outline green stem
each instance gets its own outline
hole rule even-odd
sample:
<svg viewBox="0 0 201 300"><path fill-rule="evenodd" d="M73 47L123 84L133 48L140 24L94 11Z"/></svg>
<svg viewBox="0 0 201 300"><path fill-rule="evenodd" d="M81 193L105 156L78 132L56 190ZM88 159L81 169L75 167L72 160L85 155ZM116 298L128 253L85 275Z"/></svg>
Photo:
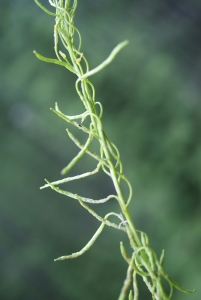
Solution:
<svg viewBox="0 0 201 300"><path fill-rule="evenodd" d="M87 78L104 69L128 43L127 40L117 45L106 59L98 66L91 70L85 57L80 48L82 43L80 34L78 30L74 25L74 18L77 5L77 0L49 0L50 4L56 8L56 14L46 9L38 0L34 0L38 6L48 14L56 17L56 23L54 29L54 48L57 59L46 58L34 51L35 56L43 61L63 66L73 73L77 75L78 78L75 84L76 90L86 110L83 114L70 117L65 115L61 112L56 103L54 112L63 119L88 134L88 139L83 146L68 129L67 132L72 141L81 149L68 165L62 170L62 174L67 173L81 158L85 153L90 155L94 159L98 161L97 168L93 171L50 183L46 180L47 184L41 188L49 187L57 192L76 200L96 218L102 223L94 235L82 250L71 255L63 256L55 260L62 260L76 257L85 253L91 247L106 225L123 230L127 235L133 250L131 259L127 254L122 242L120 246L122 255L128 264L127 276L118 300L125 300L130 284L133 273L133 282L134 294L131 290L129 294L129 300L132 300L134 295L134 300L138 300L138 290L136 274L142 277L152 295L152 300L171 300L174 287L183 292L190 293L195 291L186 290L181 287L167 275L162 266L164 258L164 252L159 260L154 252L149 246L148 237L142 232L140 238L132 219L129 211L128 206L132 197L132 188L130 182L122 173L123 168L119 152L115 145L110 141L104 131L101 119L103 111L101 103L95 101L95 90L93 85ZM116 193L115 195L110 195L103 199L95 200L62 190L56 186L62 183L80 179L97 173L101 168L112 180ZM122 214L118 214L114 212L110 212L103 218L101 217L85 203L96 204L104 203L113 198L118 201ZM100 153L99 155L88 149L93 139L97 139L100 145ZM129 190L129 196L127 201L126 201L121 188L121 179L127 183ZM169 297L166 295L161 282L163 277L170 285L170 292ZM89 128L85 127L73 120L81 119L82 123L89 116L91 121ZM118 217L120 224L112 223L106 219L112 215ZM59 37L64 47L68 53L68 60L65 54L58 49L59 45ZM78 36L78 45L76 48L74 34ZM99 115L95 106L99 104L100 110ZM84 73L82 65L86 71Z"/></svg>

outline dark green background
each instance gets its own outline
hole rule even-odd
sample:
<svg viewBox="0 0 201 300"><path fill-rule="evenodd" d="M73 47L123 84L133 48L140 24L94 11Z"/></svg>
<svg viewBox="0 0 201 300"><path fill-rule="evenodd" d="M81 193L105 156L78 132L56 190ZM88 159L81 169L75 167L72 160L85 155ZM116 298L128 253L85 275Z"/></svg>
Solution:
<svg viewBox="0 0 201 300"><path fill-rule="evenodd" d="M111 65L92 78L97 92L96 100L102 102L104 109L103 123L106 132L119 148L124 166L124 171L133 184L134 196L130 208L136 227L148 233L151 245L159 255L162 249L166 249L165 268L172 277L188 289L197 288L197 293L191 296L176 292L173 300L199 300L201 296L200 248L201 244L201 211L200 207L201 185L201 89L200 85L201 73L201 5L199 0L184 1L152 0L80 0L75 21L82 34L83 40L82 50L87 57L92 69L106 58L116 44L127 38L130 42ZM72 300L117 299L126 273L126 264L119 253L119 241L125 239L123 234L111 228L106 228L93 247L81 257L74 260L54 263L53 258L80 250L95 232L99 225L76 201L49 190L39 190L45 179L56 180L61 178L60 171L78 151L64 131L68 125L49 110L57 100L63 113L74 114L84 112L74 89L75 77L63 68L38 61L32 53L34 49L46 57L55 57L53 50L53 33L54 19L39 9L32 0L1 0L0 19L0 73L0 137L1 141L0 174L0 266L0 300L18 300L67 299ZM98 199L114 191L108 177L100 175L64 187L69 190ZM76 174L92 170L94 163L85 156L70 174ZM112 210L119 211L115 200L95 208L102 216ZM140 300L150 300L151 296L140 280ZM41 2L51 9L48 0Z"/></svg>

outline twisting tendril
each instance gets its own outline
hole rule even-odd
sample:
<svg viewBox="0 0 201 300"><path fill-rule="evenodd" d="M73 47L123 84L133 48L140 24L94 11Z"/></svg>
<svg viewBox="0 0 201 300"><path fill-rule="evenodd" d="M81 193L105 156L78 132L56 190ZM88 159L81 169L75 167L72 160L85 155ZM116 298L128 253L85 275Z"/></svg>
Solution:
<svg viewBox="0 0 201 300"><path fill-rule="evenodd" d="M128 179L123 173L123 167L118 149L109 139L104 131L102 123L103 108L101 103L96 101L95 89L89 78L110 64L119 52L128 44L127 40L117 45L106 59L98 66L90 70L88 62L84 54L81 50L82 43L80 31L75 27L74 22L75 13L77 6L77 0L49 0L50 5L56 10L52 12L46 8L37 0L35 0L36 4L44 11L51 16L55 16L54 37L54 46L56 58L47 58L34 51L37 58L43 61L64 67L77 76L75 84L75 88L79 97L83 104L85 110L82 114L71 116L66 115L60 111L57 103L52 111L67 122L84 132L88 136L84 145L67 129L67 134L79 149L77 154L60 173L63 175L67 174L75 165L80 160L83 155L88 154L93 159L97 161L97 166L93 171L89 171L82 174L51 182L47 180L45 185L40 188L43 189L49 187L55 191L78 201L80 205L96 218L101 224L93 236L85 246L78 252L69 255L58 257L55 261L75 258L83 254L91 247L103 230L106 225L125 232L130 242L132 254L128 255L122 241L120 244L120 251L128 266L126 277L118 299L123 300L128 296L128 300L138 300L139 296L137 277L141 276L147 287L152 295L152 299L159 300L168 300L172 299L174 288L186 293L192 293L196 290L191 291L183 288L171 278L165 271L163 267L165 253L163 251L159 259L149 245L149 240L146 234L136 230L129 212L128 207L132 198L132 187ZM84 178L98 173L102 169L110 178L114 186L116 194L107 196L106 198L96 200L88 198L60 189L58 186L64 183ZM86 204L99 204L107 202L113 198L119 205L120 213L110 212L104 217L100 216ZM90 146L95 138L100 146L100 152L96 153L90 150ZM124 196L122 191L121 184L122 180L127 184L129 192L128 196ZM170 288L168 293L164 290L162 282L165 279L168 283ZM114 223L108 220L109 216L114 216L118 219L118 223ZM63 44L66 53L59 51L59 41ZM90 118L90 123L88 127L83 125L86 118Z"/></svg>

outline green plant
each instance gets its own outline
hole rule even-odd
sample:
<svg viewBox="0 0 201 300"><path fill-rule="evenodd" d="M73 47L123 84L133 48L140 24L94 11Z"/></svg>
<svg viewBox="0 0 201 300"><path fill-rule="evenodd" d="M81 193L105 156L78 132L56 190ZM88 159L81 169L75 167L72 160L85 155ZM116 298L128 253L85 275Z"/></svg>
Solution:
<svg viewBox="0 0 201 300"><path fill-rule="evenodd" d="M57 103L52 111L60 117L80 130L81 130L88 136L85 145L81 144L71 132L67 129L68 135L80 150L78 154L72 160L61 172L62 175L67 174L80 159L83 155L87 154L97 161L97 166L95 170L78 175L53 182L45 181L48 183L41 187L41 189L49 187L57 192L77 200L85 209L102 223L92 238L81 251L67 256L62 256L54 260L56 261L74 258L83 254L91 247L106 225L110 226L118 230L124 231L127 235L133 252L131 257L128 255L122 242L120 244L120 251L128 266L126 277L118 299L121 300L125 299L132 281L133 287L129 293L129 300L133 299L137 300L139 295L137 281L137 275L142 277L150 292L153 299L158 300L172 299L173 291L174 287L179 290L186 293L193 293L194 291L187 290L183 288L170 278L163 268L164 256L164 250L159 259L149 245L148 236L143 232L136 230L130 215L128 207L132 198L132 188L130 182L123 173L123 169L118 149L109 139L104 131L101 119L103 113L103 109L101 103L95 101L95 90L93 85L88 78L101 70L109 64L115 57L120 50L127 45L128 41L125 41L116 46L109 56L104 62L94 69L90 70L87 60L81 50L81 36L79 31L74 25L74 18L78 0L74 0L71 6L71 0L49 0L50 4L56 9L56 13L52 13L35 0L38 6L50 15L55 17L54 38L54 47L57 59L46 58L34 51L35 56L43 61L63 66L73 73L78 77L75 84L76 90L85 108L85 112L79 115L67 116L60 111ZM75 180L81 179L99 172L101 168L112 181L117 194L98 200L94 200L60 189L58 185ZM100 204L110 200L110 199L115 198L119 205L121 213L110 212L104 217L100 216L85 203ZM89 148L94 139L99 141L100 153L93 152ZM122 191L122 181L126 182L129 192L127 200ZM169 284L170 289L168 296L162 285L162 279L165 279ZM68 55L58 50L60 39L68 54ZM111 215L115 216L119 220L119 224L115 224L108 220ZM91 121L88 127L84 126L83 123L87 118ZM75 41L78 39L78 46Z"/></svg>

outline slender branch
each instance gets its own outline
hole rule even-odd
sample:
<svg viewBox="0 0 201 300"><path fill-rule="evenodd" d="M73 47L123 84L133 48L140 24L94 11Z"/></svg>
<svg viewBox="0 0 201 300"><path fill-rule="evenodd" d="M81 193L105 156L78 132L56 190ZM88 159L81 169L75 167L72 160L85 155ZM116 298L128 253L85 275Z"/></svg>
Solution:
<svg viewBox="0 0 201 300"><path fill-rule="evenodd" d="M70 193L72 192L65 191L61 189L60 188L55 186L52 184L46 179L45 180L52 189L59 193L74 199L78 200L78 196L83 202L85 202L93 204L100 204L104 203L113 198L117 200L118 200L117 196L115 195L110 195L105 198L97 200L95 200L88 198L80 196L79 196L76 194Z"/></svg>
<svg viewBox="0 0 201 300"><path fill-rule="evenodd" d="M73 167L81 158L85 153L89 146L92 141L93 135L90 133L86 143L79 153L76 155L66 167L62 169L61 174L64 175L70 171ZM67 128L67 132L69 133L69 131Z"/></svg>
<svg viewBox="0 0 201 300"><path fill-rule="evenodd" d="M103 222L100 226L96 232L86 245L86 246L82 248L83 249L78 252L74 253L70 255L64 256L59 257L59 258L53 260L56 261L70 259L75 258L82 255L83 254L92 246L102 231L105 225L105 222Z"/></svg>
<svg viewBox="0 0 201 300"><path fill-rule="evenodd" d="M127 39L126 41L119 43L113 50L107 59L103 62L97 67L81 76L80 79L80 80L88 77L93 75L98 72L104 68L109 64L110 64L115 57L128 43Z"/></svg>
<svg viewBox="0 0 201 300"><path fill-rule="evenodd" d="M95 170L90 172L88 172L78 175L71 177L67 177L67 178L52 182L50 183L53 185L57 185L72 181L84 178L95 174L99 171L101 165L99 162ZM49 187L49 184L46 184L43 186L39 188L42 189Z"/></svg>
<svg viewBox="0 0 201 300"><path fill-rule="evenodd" d="M102 223L98 229L86 245L78 252L74 253L70 255L64 256L62 256L56 259L53 260L56 261L70 259L75 258L82 255L83 254L92 246L98 237L101 233L104 228L104 227L106 223L107 218L114 213L110 213L108 214L104 217L104 218Z"/></svg>
<svg viewBox="0 0 201 300"><path fill-rule="evenodd" d="M118 300L125 300L127 293L128 290L130 286L132 277L133 269L132 265L134 260L134 256L132 256L130 262L129 266L128 267L126 276L121 292L119 297ZM132 290L129 295L129 299L133 299L132 296Z"/></svg>

